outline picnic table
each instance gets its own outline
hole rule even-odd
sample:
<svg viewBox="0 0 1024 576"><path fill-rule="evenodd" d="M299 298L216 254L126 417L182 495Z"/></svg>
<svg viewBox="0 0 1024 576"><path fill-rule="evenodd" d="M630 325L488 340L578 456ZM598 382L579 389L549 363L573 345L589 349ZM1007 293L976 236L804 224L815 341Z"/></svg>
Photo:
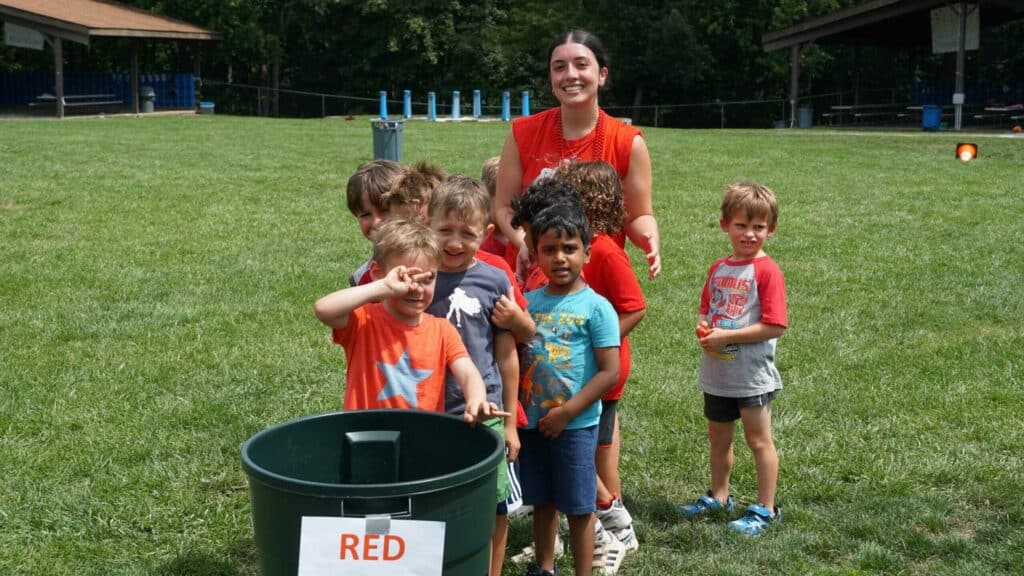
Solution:
<svg viewBox="0 0 1024 576"><path fill-rule="evenodd" d="M1000 124L1004 121L1010 122L1024 118L1024 105L1020 104L1000 106L988 106L983 109L983 112L975 114L973 117L978 120L989 120L994 124Z"/></svg>
<svg viewBox="0 0 1024 576"><path fill-rule="evenodd" d="M123 101L118 98L116 94L110 93L100 93L96 94L91 94L63 95L63 104L65 107L88 106L104 106L123 105ZM48 105L55 104L57 99L54 94L45 93L35 97L35 102L28 104L31 106Z"/></svg>
<svg viewBox="0 0 1024 576"><path fill-rule="evenodd" d="M842 125L847 117L852 117L855 124L861 122L859 121L873 118L878 119L899 119L900 115L899 111L905 106L902 104L863 104L861 105L837 105L831 106L831 112L822 113L822 117L831 123L834 118L838 125Z"/></svg>

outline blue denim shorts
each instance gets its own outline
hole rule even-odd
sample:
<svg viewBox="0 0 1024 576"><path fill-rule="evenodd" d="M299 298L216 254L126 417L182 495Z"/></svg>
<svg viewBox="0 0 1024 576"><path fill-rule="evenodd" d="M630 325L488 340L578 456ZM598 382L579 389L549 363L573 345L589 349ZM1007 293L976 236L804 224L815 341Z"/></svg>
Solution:
<svg viewBox="0 0 1024 576"><path fill-rule="evenodd" d="M584 515L594 512L596 497L596 471L594 460L597 443L598 425L563 431L556 439L548 440L538 429L520 429L521 450L519 455L520 473L524 504L537 506L553 502L558 511L568 515Z"/></svg>

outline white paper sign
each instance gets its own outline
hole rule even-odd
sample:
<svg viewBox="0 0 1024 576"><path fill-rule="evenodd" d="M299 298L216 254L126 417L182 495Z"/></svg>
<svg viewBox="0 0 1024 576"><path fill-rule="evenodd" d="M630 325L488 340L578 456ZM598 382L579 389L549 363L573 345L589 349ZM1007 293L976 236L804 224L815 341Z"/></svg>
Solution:
<svg viewBox="0 0 1024 576"><path fill-rule="evenodd" d="M959 2L954 6L941 7L931 10L932 49L934 54L957 52L959 48ZM968 10L966 20L965 50L975 50L979 49L980 9L977 4L967 4Z"/></svg>
<svg viewBox="0 0 1024 576"><path fill-rule="evenodd" d="M4 31L5 43L12 46L28 48L39 50L44 49L44 38L42 34L36 30L20 26L9 22L5 22L4 27Z"/></svg>
<svg viewBox="0 0 1024 576"><path fill-rule="evenodd" d="M348 576L393 576L397 575L438 576L442 575L445 531L445 523L432 521L390 520L387 532L381 534L367 533L367 518L303 517L301 527L298 576L334 576L341 574Z"/></svg>

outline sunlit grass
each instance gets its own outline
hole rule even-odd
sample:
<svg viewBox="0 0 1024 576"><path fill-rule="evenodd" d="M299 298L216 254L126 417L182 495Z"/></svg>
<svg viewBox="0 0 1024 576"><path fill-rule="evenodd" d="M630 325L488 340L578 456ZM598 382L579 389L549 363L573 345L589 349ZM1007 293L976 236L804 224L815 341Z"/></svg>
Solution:
<svg viewBox="0 0 1024 576"><path fill-rule="evenodd" d="M621 574L859 573L910 574L1013 574L1024 564L1021 409L1024 403L1020 374L1024 209L1019 183L1024 140L980 137L981 157L965 166L952 158L956 135L861 135L807 131L648 131L666 272L656 282L643 281L650 312L634 333L634 374L622 404L624 489L642 540L641 551L625 560ZM214 117L5 122L0 128L0 451L0 574L253 574L256 570L247 487L237 451L242 441L270 424L339 407L344 373L342 355L310 313L313 299L339 286L370 251L341 197L344 181L373 152L367 120L284 121ZM677 518L673 507L707 489L707 444L695 376L699 353L692 332L700 287L709 264L729 248L716 222L723 184L741 178L760 180L776 190L782 205L778 234L766 246L786 273L791 327L778 346L785 387L773 408L785 524L758 539L729 534L722 520L690 522ZM405 161L430 160L450 171L478 175L483 160L498 153L508 125L407 123L404 130ZM756 494L753 467L748 450L738 446L733 491L742 505ZM512 547L529 541L528 525L513 523Z"/></svg>

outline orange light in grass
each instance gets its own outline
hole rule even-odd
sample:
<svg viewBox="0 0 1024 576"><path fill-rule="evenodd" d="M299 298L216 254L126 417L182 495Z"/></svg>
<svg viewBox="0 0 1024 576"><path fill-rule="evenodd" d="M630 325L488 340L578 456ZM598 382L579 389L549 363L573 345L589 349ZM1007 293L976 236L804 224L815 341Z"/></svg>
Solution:
<svg viewBox="0 0 1024 576"><path fill-rule="evenodd" d="M978 151L977 143L958 143L956 146L956 152L955 156L963 162L968 162L977 157Z"/></svg>

